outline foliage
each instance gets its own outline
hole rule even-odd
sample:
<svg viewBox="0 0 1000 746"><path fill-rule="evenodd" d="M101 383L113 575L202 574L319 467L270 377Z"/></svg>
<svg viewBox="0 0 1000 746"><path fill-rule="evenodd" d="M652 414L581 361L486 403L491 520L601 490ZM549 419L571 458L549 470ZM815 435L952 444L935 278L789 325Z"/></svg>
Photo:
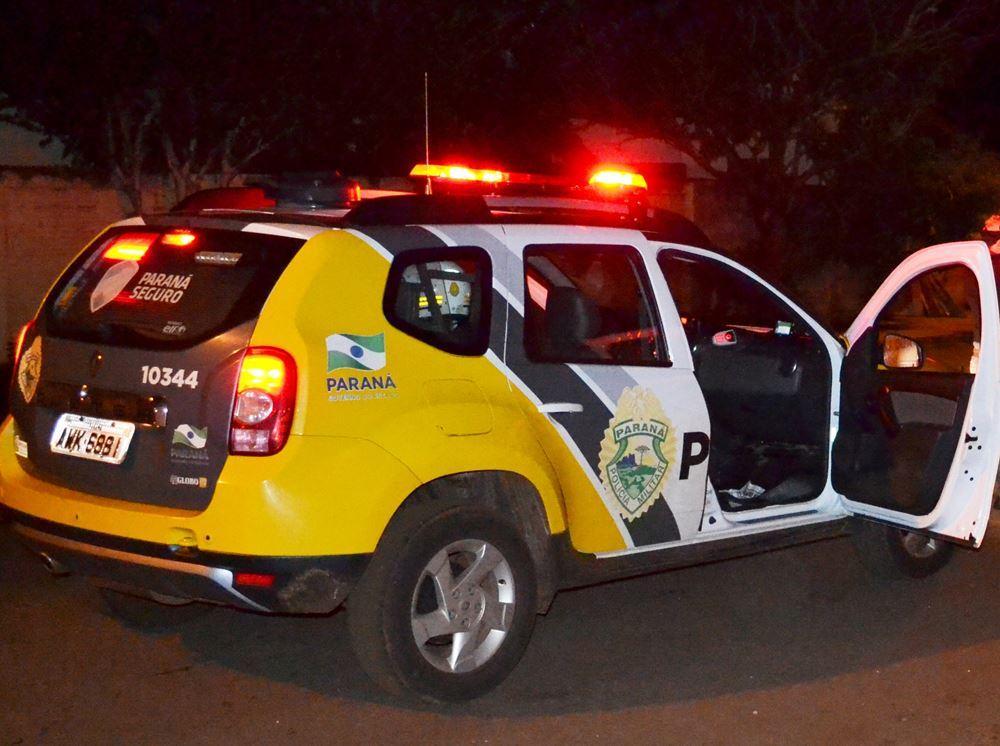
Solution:
<svg viewBox="0 0 1000 746"><path fill-rule="evenodd" d="M981 142L998 146L995 102L969 99L960 82L971 68L970 85L996 92L995 63L970 68L970 61L997 38L995 20L1000 0L842 0L650 0L605 4L558 0L455 3L442 0L340 0L333 2L234 0L206 3L144 0L81 4L60 0L19 0L0 31L0 111L64 143L75 164L111 181L141 210L141 184L148 173L168 175L178 200L210 176L225 184L240 173L339 169L364 175L400 174L423 155L423 72L430 76L432 154L535 170L575 165L581 147L572 134L574 118L611 123L639 135L663 138L701 165L732 204L747 212L756 230L738 250L790 278L803 261L840 261L882 270L916 245L967 235L1000 201L1000 168Z"/></svg>
<svg viewBox="0 0 1000 746"><path fill-rule="evenodd" d="M969 234L1000 201L995 158L951 129L938 104L969 61L970 54L995 27L995 1L952 3L935 0L847 0L835 4L817 0L712 0L695 3L641 3L628 14L609 13L603 23L611 32L587 38L598 56L610 57L617 48L630 50L597 79L604 96L594 100L593 117L608 111L613 122L667 140L706 170L735 202L744 204L757 230L745 250L770 267L779 268L790 258L801 268L804 252L862 259L881 254L887 263L915 244ZM659 43L626 46L626 40L643 38Z"/></svg>
<svg viewBox="0 0 1000 746"><path fill-rule="evenodd" d="M142 175L149 170L168 174L178 200L211 173L225 184L258 155L293 135L303 94L295 83L306 62L307 32L294 19L294 2L284 5L292 14L270 14L270 4L256 2L192 5L167 10L157 2L81 4L44 0L17 8L15 21L0 28L1 89L6 97L6 118L61 140L74 165L105 176L129 198L135 210L142 210Z"/></svg>

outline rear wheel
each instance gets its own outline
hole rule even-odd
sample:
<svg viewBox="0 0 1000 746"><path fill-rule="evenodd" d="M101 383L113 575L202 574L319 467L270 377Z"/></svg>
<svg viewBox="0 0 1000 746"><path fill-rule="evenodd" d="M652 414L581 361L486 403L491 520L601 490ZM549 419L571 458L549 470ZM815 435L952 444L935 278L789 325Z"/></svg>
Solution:
<svg viewBox="0 0 1000 746"><path fill-rule="evenodd" d="M899 578L923 578L935 573L948 563L954 553L954 545L937 538L869 521L856 520L852 530L852 537L861 560L871 572L880 578L889 580Z"/></svg>
<svg viewBox="0 0 1000 746"><path fill-rule="evenodd" d="M484 510L466 507L454 507L437 512L415 511L390 527L365 573L348 600L348 615L353 645L362 666L375 682L393 693L411 693L435 701L461 701L480 696L500 683L518 663L532 632L536 611L536 576L528 550L516 529Z"/></svg>
<svg viewBox="0 0 1000 746"><path fill-rule="evenodd" d="M212 609L212 605L194 602L174 602L165 598L161 602L152 598L132 594L102 586L98 588L105 610L112 616L132 628L143 631L169 631L208 614Z"/></svg>

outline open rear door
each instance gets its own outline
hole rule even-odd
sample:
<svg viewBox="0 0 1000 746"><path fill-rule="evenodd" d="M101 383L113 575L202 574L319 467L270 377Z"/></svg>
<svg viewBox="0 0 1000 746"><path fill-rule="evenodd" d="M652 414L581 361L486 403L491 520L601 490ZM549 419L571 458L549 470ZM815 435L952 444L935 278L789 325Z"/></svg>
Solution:
<svg viewBox="0 0 1000 746"><path fill-rule="evenodd" d="M832 481L849 512L976 546L983 542L1000 456L1000 438L997 428L1000 387L1000 317L992 256L982 241L936 245L911 255L894 270L857 317L847 333L850 348L841 373L840 427L833 448Z"/></svg>

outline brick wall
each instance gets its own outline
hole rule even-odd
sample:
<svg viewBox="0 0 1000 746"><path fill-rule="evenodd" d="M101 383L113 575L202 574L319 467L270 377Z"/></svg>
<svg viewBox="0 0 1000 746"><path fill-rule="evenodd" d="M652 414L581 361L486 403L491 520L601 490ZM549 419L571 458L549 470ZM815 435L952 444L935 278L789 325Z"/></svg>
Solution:
<svg viewBox="0 0 1000 746"><path fill-rule="evenodd" d="M22 169L0 170L0 333L4 342L0 349L0 361L7 358L7 343L16 335L18 328L33 316L45 292L69 262L90 239L107 225L126 216L126 205L117 192L82 179L34 172ZM164 209L166 200L163 189L150 189L147 198L150 210Z"/></svg>

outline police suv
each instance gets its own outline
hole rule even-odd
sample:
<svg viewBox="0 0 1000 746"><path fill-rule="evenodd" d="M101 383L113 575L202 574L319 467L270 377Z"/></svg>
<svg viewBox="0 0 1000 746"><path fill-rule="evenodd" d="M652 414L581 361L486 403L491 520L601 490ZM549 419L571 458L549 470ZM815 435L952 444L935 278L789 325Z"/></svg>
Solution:
<svg viewBox="0 0 1000 746"><path fill-rule="evenodd" d="M849 525L866 561L881 572L923 577L945 564L955 544L976 547L983 541L1000 451L993 434L1000 411L1000 316L991 254L982 242L944 244L913 253L887 278L841 341L768 282L715 250L690 222L648 208L636 173L601 172L587 185L532 193L525 175L430 164L414 169L436 192L360 200L352 186L347 209L283 210L280 190L251 187L202 193L167 214L127 219L107 228L73 261L19 337L11 412L0 433L0 502L14 531L55 570L93 577L113 610L132 621L186 615L215 603L268 613L326 614L347 602L351 638L363 668L386 689L441 701L474 698L502 681L522 656L536 619L559 589L838 535Z"/></svg>

